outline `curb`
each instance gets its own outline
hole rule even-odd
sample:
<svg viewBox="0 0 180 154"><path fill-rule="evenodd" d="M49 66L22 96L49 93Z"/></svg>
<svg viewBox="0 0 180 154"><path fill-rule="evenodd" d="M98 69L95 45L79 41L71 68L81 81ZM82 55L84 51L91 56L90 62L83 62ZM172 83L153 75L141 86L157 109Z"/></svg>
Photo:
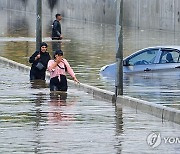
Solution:
<svg viewBox="0 0 180 154"><path fill-rule="evenodd" d="M78 84L71 80L68 80L68 83L72 86L78 89L83 90L83 91L93 95L93 97L98 98L102 100L102 99L107 101L110 102L114 103L115 101L115 93L113 93L113 92L102 89L92 86L85 84L82 83Z"/></svg>
<svg viewBox="0 0 180 154"><path fill-rule="evenodd" d="M118 103L117 106L119 105L123 105L128 106L132 108L136 109L136 111L140 110L141 111L157 117L162 119L162 123L165 120L171 121L175 123L180 124L180 110L179 110L172 108L164 106L150 102L127 96L118 96L117 99L116 103Z"/></svg>
<svg viewBox="0 0 180 154"><path fill-rule="evenodd" d="M122 107L122 105L130 107L136 109L136 111L140 110L141 111L157 117L162 119L162 123L165 119L166 120L179 124L180 124L180 110L175 109L168 107L163 106L158 104L154 104L150 102L127 96L118 96L116 100L115 95L115 93L105 90L97 88L96 87L87 85L82 83L78 84L73 81L68 79L68 84L76 88L93 95L93 97L98 98L102 100L102 99L106 101L114 103L116 102L117 107ZM0 63L3 63L15 68L17 68L20 70L28 72L30 69L30 67L16 62L3 57L0 57ZM50 77L49 73L48 71L46 77L48 78Z"/></svg>

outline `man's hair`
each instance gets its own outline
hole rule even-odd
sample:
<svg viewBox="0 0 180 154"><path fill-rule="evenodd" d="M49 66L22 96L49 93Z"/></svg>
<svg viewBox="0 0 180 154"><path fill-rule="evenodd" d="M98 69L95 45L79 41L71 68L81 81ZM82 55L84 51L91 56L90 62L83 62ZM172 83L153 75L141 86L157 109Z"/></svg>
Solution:
<svg viewBox="0 0 180 154"><path fill-rule="evenodd" d="M55 15L56 19L59 15L60 16L62 15L58 13Z"/></svg>

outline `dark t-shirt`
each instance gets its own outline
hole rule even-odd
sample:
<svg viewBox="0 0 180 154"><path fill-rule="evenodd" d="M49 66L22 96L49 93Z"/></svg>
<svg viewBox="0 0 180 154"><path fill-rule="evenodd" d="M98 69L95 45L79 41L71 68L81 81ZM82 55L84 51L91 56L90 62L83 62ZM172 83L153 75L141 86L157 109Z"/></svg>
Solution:
<svg viewBox="0 0 180 154"><path fill-rule="evenodd" d="M59 21L55 20L54 21L52 27L52 39L59 39L61 34L61 25Z"/></svg>

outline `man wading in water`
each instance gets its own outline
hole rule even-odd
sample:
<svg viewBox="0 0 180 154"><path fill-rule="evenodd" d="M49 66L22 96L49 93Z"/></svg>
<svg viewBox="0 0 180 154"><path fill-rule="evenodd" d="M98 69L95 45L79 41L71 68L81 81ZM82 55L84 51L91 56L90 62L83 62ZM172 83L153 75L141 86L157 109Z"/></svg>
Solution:
<svg viewBox="0 0 180 154"><path fill-rule="evenodd" d="M61 40L63 37L61 33L61 23L60 22L62 18L61 14L57 14L55 15L56 19L57 20L54 20L52 27L52 40Z"/></svg>

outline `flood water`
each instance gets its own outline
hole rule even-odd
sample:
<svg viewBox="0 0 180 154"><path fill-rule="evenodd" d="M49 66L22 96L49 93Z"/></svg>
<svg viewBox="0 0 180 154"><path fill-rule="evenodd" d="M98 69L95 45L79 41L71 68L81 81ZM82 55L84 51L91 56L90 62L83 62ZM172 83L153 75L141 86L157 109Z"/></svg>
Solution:
<svg viewBox="0 0 180 154"><path fill-rule="evenodd" d="M92 23L88 23L75 20L63 19L61 23L62 25L62 32L64 36L64 40L61 45L61 48L64 52L64 56L69 61L77 76L80 82L84 83L112 91L115 91L114 80L106 79L100 76L99 71L102 66L115 62L115 25L105 25ZM4 19L0 26L0 55L24 64L29 65L28 59L35 50L35 30L36 18L34 14L20 12L9 10L1 10L1 19ZM127 95L143 99L154 103L158 103L180 109L180 94L179 96L180 88L180 72L169 73L164 72L163 75L161 73L153 74L140 74L128 76L124 75L124 95ZM137 50L150 46L163 45L179 45L180 39L180 33L169 32L138 29L124 27L124 57L125 57ZM50 41L51 31L51 25L54 18L49 16L43 15L43 39L49 44L48 50L52 56L53 54L54 43Z"/></svg>
<svg viewBox="0 0 180 154"><path fill-rule="evenodd" d="M178 153L180 149L179 143L165 143L163 137L170 137L174 139L180 136L179 130L179 126L170 122L162 122L161 119L142 113L126 107L116 108L113 104L95 99L86 93L70 87L67 94L62 93L50 94L48 86L49 81L30 83L28 73L0 64L1 71L0 72L0 136L0 152L4 154L9 153L44 153L75 153L79 154L90 153L100 153L104 154L115 153L165 153ZM65 40L61 45L65 58L68 59L75 72L80 82L84 83L108 90L114 91L114 82L103 78L99 74L100 67L115 61L115 25L104 25L92 23L83 23L79 21L64 19L62 22L62 29ZM35 15L21 12L1 10L0 15L2 22L0 25L0 55L23 64L29 65L28 59L35 50ZM148 75L125 76L124 81L124 94L169 106L179 108L179 83L180 77L178 73L170 75L166 73L163 77L158 74ZM139 49L149 46L168 44L177 44L180 42L179 35L169 32L141 30L125 28L124 35L124 57ZM43 20L43 37L49 45L48 50L52 56L52 42L49 42L50 33L50 29L53 18L44 15ZM147 136L152 132L161 132L162 142L158 147L154 148L146 143ZM176 80L169 81L172 76Z"/></svg>
<svg viewBox="0 0 180 154"><path fill-rule="evenodd" d="M48 85L49 81L43 82L30 83L29 80L28 73L19 70L3 64L0 64L1 69L0 74L1 78L0 83L0 152L4 154L15 153L34 153L38 154L61 153L65 154L68 153L82 154L86 153L103 154L118 153L116 154L125 153L164 153L164 151L170 154L179 152L180 148L179 143L171 141L164 142L164 138L170 137L175 140L180 134L179 130L180 126L173 123L164 121L163 123L160 119L141 112L127 107L120 107L116 108L113 104L95 99L90 95L82 91L69 87L68 93L50 93ZM161 134L161 144L154 148L150 145L148 145L147 138L153 132ZM11 72L15 72L13 76Z"/></svg>

